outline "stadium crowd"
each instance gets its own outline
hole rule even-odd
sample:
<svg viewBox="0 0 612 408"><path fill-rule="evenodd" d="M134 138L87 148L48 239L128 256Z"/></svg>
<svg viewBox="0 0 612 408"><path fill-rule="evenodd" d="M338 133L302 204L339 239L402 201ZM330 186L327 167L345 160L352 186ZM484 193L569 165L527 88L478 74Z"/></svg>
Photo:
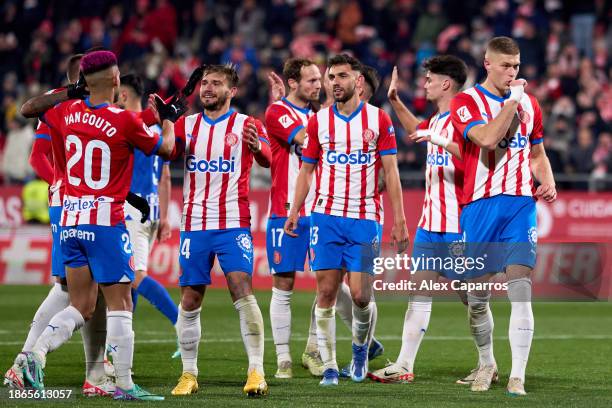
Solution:
<svg viewBox="0 0 612 408"><path fill-rule="evenodd" d="M71 55L99 45L112 50L119 56L122 72L133 71L146 79L146 91L166 96L175 92L199 63L234 63L239 67L240 85L234 104L241 111L261 118L269 101L267 75L270 70L281 73L283 62L290 56L307 56L323 66L328 56L346 50L353 52L361 61L376 68L382 79L372 103L388 110L386 92L393 66L398 65L401 80L400 97L411 110L424 117L432 113L425 99L421 63L437 53L450 53L461 57L468 65L470 72L467 87L484 78L484 69L479 64L487 41L494 36L506 35L514 37L521 47L521 76L529 80L529 91L537 97L544 113L546 149L560 188L610 190L612 167L612 89L611 85L612 11L608 0L561 1L557 0L418 1L414 0L269 0L185 1L150 0L28 1L6 0L0 10L0 175L5 183L21 183L34 177L26 161L34 135L34 123L19 116L19 108L25 99L64 83L67 59ZM401 173L418 172L419 178L403 178L405 186L420 186L426 157L424 144L414 145L398 126L398 165ZM253 182L266 182L266 174Z"/></svg>

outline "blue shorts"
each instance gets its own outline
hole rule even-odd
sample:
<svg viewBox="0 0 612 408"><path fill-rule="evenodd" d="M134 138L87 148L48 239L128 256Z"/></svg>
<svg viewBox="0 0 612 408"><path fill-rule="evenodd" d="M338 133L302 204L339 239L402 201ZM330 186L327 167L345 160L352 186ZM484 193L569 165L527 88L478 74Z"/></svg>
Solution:
<svg viewBox="0 0 612 408"><path fill-rule="evenodd" d="M471 278L478 277L488 273L503 272L508 265L522 265L533 268L536 262L537 237L535 200L528 196L518 196L498 195L493 197L478 200L467 205L463 208L460 220L464 233L464 239L466 243L465 255L473 258L484 257L484 267L479 271L474 269Z"/></svg>
<svg viewBox="0 0 612 408"><path fill-rule="evenodd" d="M211 281L210 273L216 255L224 274L238 271L247 273L251 276L253 269L253 246L251 233L249 228L230 228L232 229L201 231L181 231L180 236L179 259L181 270L179 278L179 286L209 285Z"/></svg>
<svg viewBox="0 0 612 408"><path fill-rule="evenodd" d="M428 270L438 272L443 276L451 280L460 280L465 278L465 271L462 265L463 251L464 244L460 233L445 233L429 231L419 227L416 232L412 256L415 260L419 260L417 265L414 260L413 267L415 272Z"/></svg>
<svg viewBox="0 0 612 408"><path fill-rule="evenodd" d="M98 283L121 283L134 281L134 273L132 251L130 239L125 224L121 223L115 226L81 225L69 227L61 227L61 247L65 266L75 268L89 265L94 281Z"/></svg>
<svg viewBox="0 0 612 408"><path fill-rule="evenodd" d="M63 256L60 243L60 225L62 206L53 206L49 208L49 215L52 234L51 267L52 276L58 277L64 279L66 275L65 272L65 268L63 260Z"/></svg>
<svg viewBox="0 0 612 408"><path fill-rule="evenodd" d="M304 268L309 246L309 239L310 217L306 216L299 218L297 229L295 231L298 237L291 237L284 233L284 225L287 219L286 217L278 218L268 218L266 234L266 244L268 263L272 274L275 274L300 271L304 271Z"/></svg>
<svg viewBox="0 0 612 408"><path fill-rule="evenodd" d="M380 252L380 243L379 238L380 224L375 221L334 216L317 213L311 213L310 248L311 269L315 271L329 269L340 269L344 268L349 272L362 272L373 274L374 258L378 257Z"/></svg>

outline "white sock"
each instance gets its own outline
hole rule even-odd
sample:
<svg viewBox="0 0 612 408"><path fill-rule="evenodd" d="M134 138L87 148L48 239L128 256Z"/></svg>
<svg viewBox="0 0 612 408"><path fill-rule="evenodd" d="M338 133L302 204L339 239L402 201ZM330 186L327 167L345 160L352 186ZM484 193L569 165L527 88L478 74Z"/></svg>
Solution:
<svg viewBox="0 0 612 408"><path fill-rule="evenodd" d="M46 360L46 355L58 348L70 339L74 331L80 329L84 323L84 318L77 309L70 305L55 315L49 322L46 328L41 334L33 347L32 351L37 353L42 360L44 367Z"/></svg>
<svg viewBox="0 0 612 408"><path fill-rule="evenodd" d="M492 336L494 327L493 318L489 305L489 296L481 297L469 293L467 294L468 306L468 317L470 325L470 329L479 355L479 366L497 365L494 357Z"/></svg>
<svg viewBox="0 0 612 408"><path fill-rule="evenodd" d="M176 328L183 367L183 372L190 373L197 377L198 375L198 369L197 365L199 345L201 338L201 318L200 320L201 307L192 311L185 311L179 304Z"/></svg>
<svg viewBox="0 0 612 408"><path fill-rule="evenodd" d="M409 302L407 311L406 311L402 337L402 344L399 356L398 355L397 363L406 368L409 372L413 372L415 359L422 339L428 327L432 308L432 298L424 296L411 296Z"/></svg>
<svg viewBox="0 0 612 408"><path fill-rule="evenodd" d="M316 296L315 296L311 309L309 331L309 333L306 348L304 352L309 353L318 351L317 336L317 328L315 311L316 309L317 300Z"/></svg>
<svg viewBox="0 0 612 408"><path fill-rule="evenodd" d="M371 318L372 314L371 303L369 303L364 307L362 308L353 303L352 312L352 342L356 345L361 346L367 343L370 330L371 326Z"/></svg>
<svg viewBox="0 0 612 408"><path fill-rule="evenodd" d="M115 368L116 383L117 387L127 390L133 389L134 385L131 376L131 372L134 349L134 333L132 329L132 312L126 311L107 311L107 330L109 351L113 359L113 364Z"/></svg>
<svg viewBox="0 0 612 408"><path fill-rule="evenodd" d="M329 308L321 308L317 306L315 312L316 318L318 347L325 370L332 369L338 371L338 367L336 359L336 333L335 310L333 306Z"/></svg>
<svg viewBox="0 0 612 408"><path fill-rule="evenodd" d="M104 362L104 358L106 346L107 329L106 324L106 306L103 296L99 293L95 311L91 319L85 323L81 331L85 355L86 371L86 380L93 384L101 384L105 379Z"/></svg>
<svg viewBox="0 0 612 408"><path fill-rule="evenodd" d="M339 286L337 294L336 303L335 307L336 313L350 330L352 331L353 312L352 311L353 307L353 303L351 295L349 286L343 281Z"/></svg>
<svg viewBox="0 0 612 408"><path fill-rule="evenodd" d="M262 315L254 295L249 295L235 301L234 305L239 314L241 332L246 352L247 352L249 363L249 371L255 369L263 375L264 373L263 363L264 347L264 325Z"/></svg>
<svg viewBox="0 0 612 408"><path fill-rule="evenodd" d="M292 291L286 291L273 287L270 308L270 316L272 332L275 346L276 346L277 361L279 364L284 361L291 361L290 348L289 344L291 332L291 312L290 303Z"/></svg>
<svg viewBox="0 0 612 408"><path fill-rule="evenodd" d="M374 298L374 293L372 293L371 302L370 301L370 306L372 313L371 312L370 329L368 335L368 345L371 345L373 338L374 340L374 335L377 322L377 315L378 317L377 309L377 305Z"/></svg>
<svg viewBox="0 0 612 408"><path fill-rule="evenodd" d="M534 319L531 304L531 281L527 278L521 278L508 281L508 296L511 302L511 311L509 329L509 338L512 356L512 368L510 377L519 377L524 383L525 377L525 373L534 331Z"/></svg>
<svg viewBox="0 0 612 408"><path fill-rule="evenodd" d="M35 314L31 323L27 337L22 349L22 352L31 351L40 335L44 331L52 317L70 305L69 295L66 287L58 283L55 283L50 290L47 296L39 306Z"/></svg>

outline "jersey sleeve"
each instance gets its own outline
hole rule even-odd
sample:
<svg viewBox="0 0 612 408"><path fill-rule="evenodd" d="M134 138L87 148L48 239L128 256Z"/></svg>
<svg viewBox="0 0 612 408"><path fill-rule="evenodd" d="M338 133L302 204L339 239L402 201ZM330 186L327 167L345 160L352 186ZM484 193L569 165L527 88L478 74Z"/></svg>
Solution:
<svg viewBox="0 0 612 408"><path fill-rule="evenodd" d="M61 123L61 118L63 110L66 105L66 102L63 102L46 111L43 115L40 116L40 122L48 127L46 127L47 132L46 133L50 140L50 135L49 128L52 128L59 132Z"/></svg>
<svg viewBox="0 0 612 408"><path fill-rule="evenodd" d="M50 131L47 125L39 121L29 160L30 164L37 175L39 177L49 184L53 184L54 172L53 174L52 155L52 146L51 142Z"/></svg>
<svg viewBox="0 0 612 408"><path fill-rule="evenodd" d="M309 119L307 127L306 136L304 143L302 147L302 153L301 160L307 163L313 164L317 163L320 157L321 149L320 143L318 137L318 126L317 115L314 115Z"/></svg>
<svg viewBox="0 0 612 408"><path fill-rule="evenodd" d="M476 103L468 94L460 93L451 100L450 112L451 110L451 120L455 129L459 131L465 139L467 139L469 130L473 127L480 124L486 124L486 122L482 116Z"/></svg>
<svg viewBox="0 0 612 408"><path fill-rule="evenodd" d="M140 117L131 115L129 112L125 112L124 116L128 122L127 127L126 125L127 130L125 134L126 138L130 144L137 148L147 155L149 156L157 153L161 145L163 140L160 134L154 132L146 126Z"/></svg>
<svg viewBox="0 0 612 408"><path fill-rule="evenodd" d="M184 154L186 146L185 116L182 116L176 121L174 126L175 140L175 145L173 150L170 156L170 160L175 160Z"/></svg>
<svg viewBox="0 0 612 408"><path fill-rule="evenodd" d="M392 154L397 154L397 147L394 128L390 118L388 114L381 109L379 111L379 134L377 142L377 146L378 152L381 156Z"/></svg>
<svg viewBox="0 0 612 408"><path fill-rule="evenodd" d="M257 130L259 140L263 143L270 145L269 136L266 127L259 119L255 119L255 123Z"/></svg>
<svg viewBox="0 0 612 408"><path fill-rule="evenodd" d="M292 144L297 133L304 128L302 121L289 114L289 112L281 106L273 103L267 110L265 116L265 125L272 137L276 138L285 143Z"/></svg>
<svg viewBox="0 0 612 408"><path fill-rule="evenodd" d="M539 144L543 142L543 133L542 114L541 109L538 102L534 96L529 95L534 111L534 116L533 120L534 122L532 131L530 137L530 141L531 145Z"/></svg>

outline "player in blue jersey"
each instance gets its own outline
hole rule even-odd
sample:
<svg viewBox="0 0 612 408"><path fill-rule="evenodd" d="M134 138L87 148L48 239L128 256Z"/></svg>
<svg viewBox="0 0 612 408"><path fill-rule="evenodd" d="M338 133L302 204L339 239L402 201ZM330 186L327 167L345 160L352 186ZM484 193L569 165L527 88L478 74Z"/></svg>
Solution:
<svg viewBox="0 0 612 408"><path fill-rule="evenodd" d="M135 310L138 295L143 296L175 326L178 314L178 308L165 288L147 274L147 269L150 251L155 239L162 241L170 237L171 231L168 219L168 210L171 186L169 166L169 162L163 160L158 156L148 156L138 149L134 149L134 166L130 191L135 194L147 200L150 208L149 217L145 222L141 222L141 212L128 203L125 204L126 226L129 232L134 257L135 277L132 283L132 293L133 305ZM142 112L142 101L144 90L141 79L133 74L122 75L117 101L117 105L138 115ZM162 133L158 125L154 125L150 129L156 133ZM176 351L173 357L181 355Z"/></svg>

